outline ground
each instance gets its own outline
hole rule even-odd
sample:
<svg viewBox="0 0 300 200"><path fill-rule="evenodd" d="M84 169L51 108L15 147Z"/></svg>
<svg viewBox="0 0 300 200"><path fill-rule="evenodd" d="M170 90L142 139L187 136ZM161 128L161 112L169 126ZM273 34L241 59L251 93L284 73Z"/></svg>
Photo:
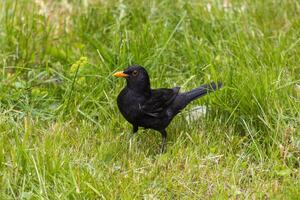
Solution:
<svg viewBox="0 0 300 200"><path fill-rule="evenodd" d="M0 92L0 199L300 199L300 66L299 62L300 48L300 5L297 0L233 1L226 0L184 1L180 0L152 1L123 1L87 0L83 1L8 0L0 2L0 63L1 69ZM132 128L122 117L117 108L116 99L125 82L110 75L132 64L138 64L146 67L150 75L152 88L181 86L183 92L207 82L219 80L223 82L223 89L194 102L175 118L167 130L169 134L167 150L164 154L159 154L160 134L154 131L140 129L135 136L130 135ZM198 117L188 117L194 108L201 106L206 112Z"/></svg>

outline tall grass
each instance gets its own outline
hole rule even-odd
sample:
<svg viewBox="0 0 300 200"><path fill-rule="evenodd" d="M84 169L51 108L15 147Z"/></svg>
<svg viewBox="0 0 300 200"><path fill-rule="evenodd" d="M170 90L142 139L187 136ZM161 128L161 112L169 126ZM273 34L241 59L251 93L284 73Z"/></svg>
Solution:
<svg viewBox="0 0 300 200"><path fill-rule="evenodd" d="M299 198L300 131L300 76L299 53L300 22L299 18L300 4L297 0L283 1L176 1L59 1L28 0L0 2L0 64L1 68L0 99L0 199L142 199L265 198L294 199ZM157 152L161 136L152 130L142 130L132 139L130 135L131 127L120 115L116 106L116 98L124 83L111 77L114 72L132 64L138 64L146 67L149 72L153 88L181 86L182 92L191 89L211 80L221 80L224 86L222 90L211 94L194 103L175 119L168 129L169 136L167 153L161 155ZM205 104L208 109L206 117L187 123L185 118L192 106Z"/></svg>

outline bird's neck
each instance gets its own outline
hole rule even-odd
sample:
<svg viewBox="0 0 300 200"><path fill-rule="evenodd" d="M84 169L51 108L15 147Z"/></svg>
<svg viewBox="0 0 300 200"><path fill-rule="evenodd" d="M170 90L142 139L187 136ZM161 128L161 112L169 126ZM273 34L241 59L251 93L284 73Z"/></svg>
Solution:
<svg viewBox="0 0 300 200"><path fill-rule="evenodd" d="M136 84L135 82L135 84L128 82L127 83L127 88L135 92L136 93L144 95L150 95L151 93L150 81L148 81L150 80L146 81L142 83Z"/></svg>

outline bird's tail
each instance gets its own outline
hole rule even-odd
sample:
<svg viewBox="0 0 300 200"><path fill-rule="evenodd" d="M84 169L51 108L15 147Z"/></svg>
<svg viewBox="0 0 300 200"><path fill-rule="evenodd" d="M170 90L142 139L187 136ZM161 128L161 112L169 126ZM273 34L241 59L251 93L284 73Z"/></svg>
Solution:
<svg viewBox="0 0 300 200"><path fill-rule="evenodd" d="M205 84L188 92L185 93L187 99L187 103L188 103L207 94L216 90L220 89L222 87L222 83L220 82L217 83L217 86L215 82L211 82L210 84Z"/></svg>

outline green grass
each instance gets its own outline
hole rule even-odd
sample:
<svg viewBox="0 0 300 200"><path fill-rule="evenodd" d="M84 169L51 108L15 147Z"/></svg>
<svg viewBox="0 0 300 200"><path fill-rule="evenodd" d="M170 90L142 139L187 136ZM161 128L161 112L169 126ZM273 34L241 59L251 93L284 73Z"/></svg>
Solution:
<svg viewBox="0 0 300 200"><path fill-rule="evenodd" d="M296 0L281 1L277 0L232 1L226 8L221 1L74 1L59 1L8 0L0 2L0 64L1 68L0 99L0 199L229 199L299 199L300 177L300 66L299 62L300 48L300 3ZM181 114L177 116L167 130L169 134L167 152L161 156L158 151L161 140L160 134L154 131L141 129L137 135L131 138L131 126L121 117L116 105L116 97L124 85L124 81L112 77L112 73L132 64L139 64L146 67L150 74L152 87L166 87L181 86L184 92L211 80L221 80L224 86L222 90L196 101ZM188 124L185 118L192 106L206 105L209 109L206 117Z"/></svg>

